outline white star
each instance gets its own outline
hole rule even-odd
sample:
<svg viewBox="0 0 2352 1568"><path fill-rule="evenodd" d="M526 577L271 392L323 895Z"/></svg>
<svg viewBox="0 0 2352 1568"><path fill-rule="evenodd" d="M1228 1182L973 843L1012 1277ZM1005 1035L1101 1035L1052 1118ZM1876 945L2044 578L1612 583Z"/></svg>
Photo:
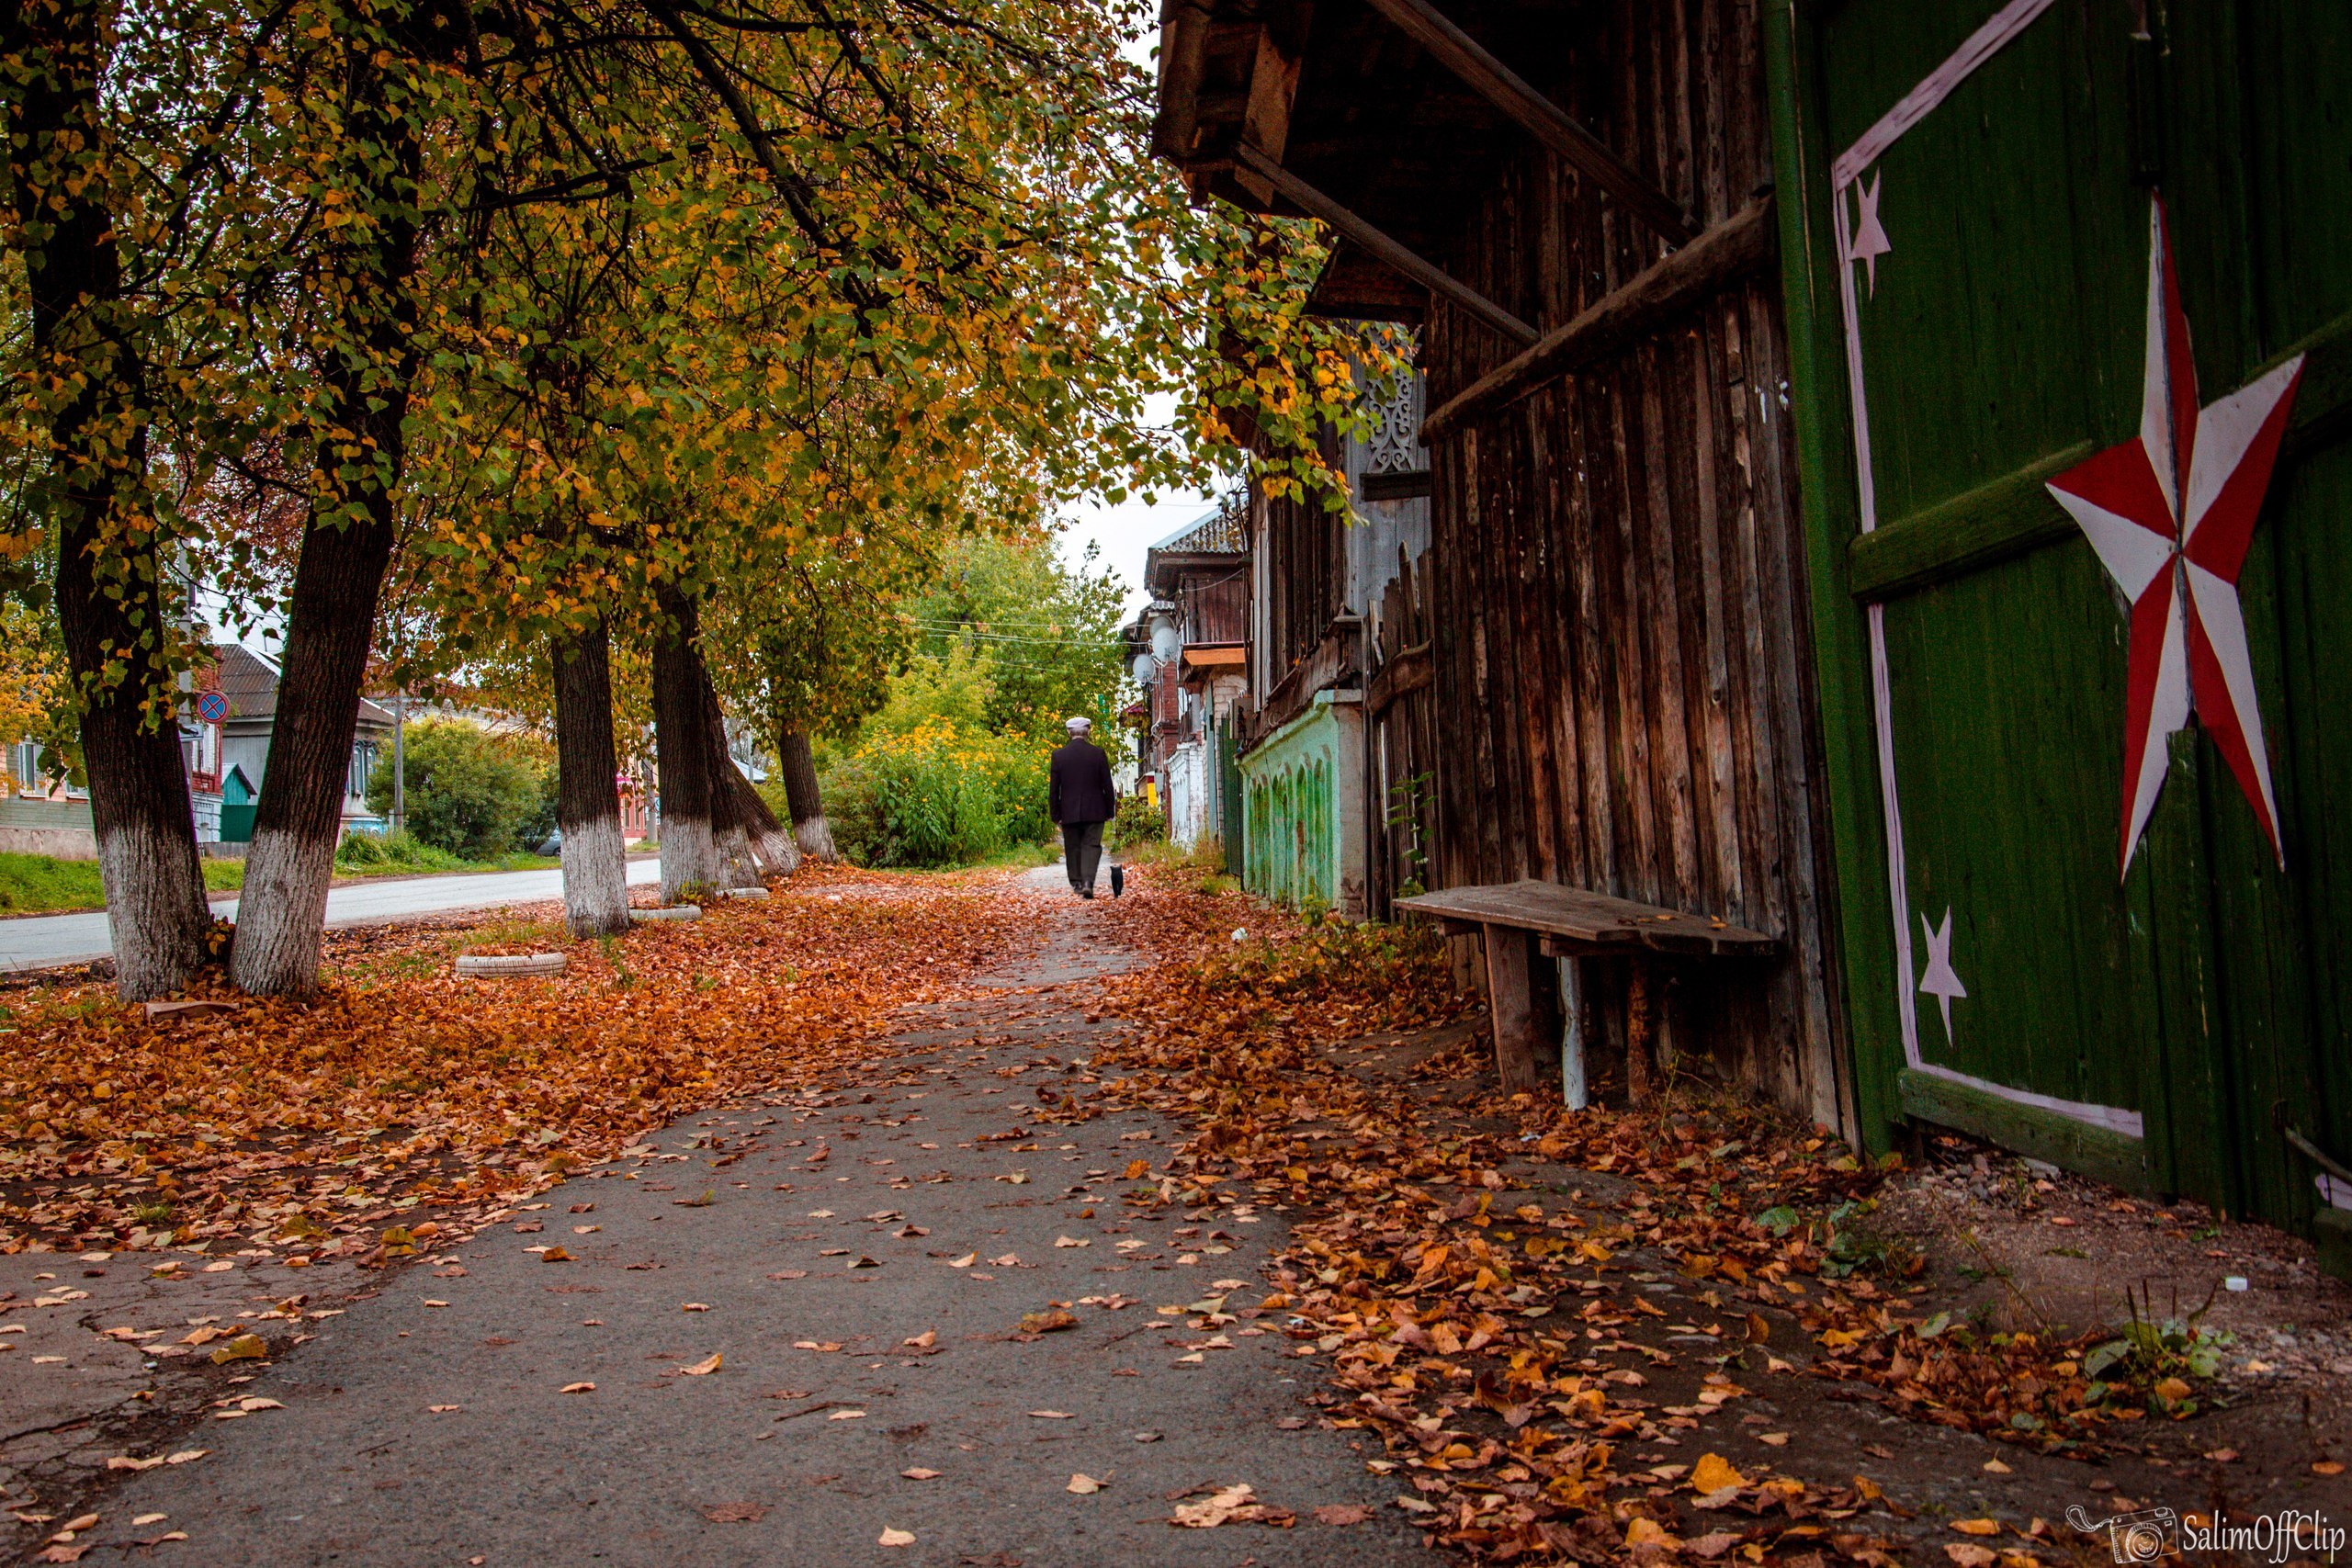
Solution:
<svg viewBox="0 0 2352 1568"><path fill-rule="evenodd" d="M1876 258L1891 252L1893 246L1878 213L1882 177L1875 171L1868 183L1856 185L1859 206L1859 220L1849 246L1849 264L1859 260L1866 266L1869 293L1874 298Z"/></svg>
<svg viewBox="0 0 2352 1568"><path fill-rule="evenodd" d="M1940 929L1930 927L1923 912L1918 918L1925 936L1928 955L1926 971L1916 986L1920 993L1936 996L1939 1003L1943 1026L1948 1043L1952 1042L1951 1006L1954 998L1965 998L1968 993L1950 962L1952 912L1948 905Z"/></svg>

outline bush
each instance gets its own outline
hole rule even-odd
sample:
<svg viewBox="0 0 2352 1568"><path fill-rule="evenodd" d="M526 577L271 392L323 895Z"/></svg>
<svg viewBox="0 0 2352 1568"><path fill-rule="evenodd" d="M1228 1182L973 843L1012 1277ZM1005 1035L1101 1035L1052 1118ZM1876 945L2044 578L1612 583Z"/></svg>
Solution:
<svg viewBox="0 0 2352 1568"><path fill-rule="evenodd" d="M1134 793L1120 800L1113 820L1105 833L1106 841L1114 848L1124 849L1165 840L1168 826L1165 814L1159 807L1138 793Z"/></svg>
<svg viewBox="0 0 2352 1568"><path fill-rule="evenodd" d="M422 844L469 860L485 860L538 841L527 838L551 790L546 777L553 773L550 748L529 739L492 734L469 723L429 720L409 728L404 741L406 829ZM392 806L392 759L387 750L370 775L367 797L371 811L389 815Z"/></svg>
<svg viewBox="0 0 2352 1568"><path fill-rule="evenodd" d="M868 866L937 866L970 863L996 857L1014 844L1042 840L1052 832L1046 801L1047 749L1027 738L972 732L935 718L903 732L877 731L847 753L833 757L820 785L836 842L850 860Z"/></svg>
<svg viewBox="0 0 2352 1568"><path fill-rule="evenodd" d="M469 864L461 856L424 843L410 833L395 831L383 834L347 832L337 848L334 861L341 870L367 873L384 872L388 873L462 870Z"/></svg>

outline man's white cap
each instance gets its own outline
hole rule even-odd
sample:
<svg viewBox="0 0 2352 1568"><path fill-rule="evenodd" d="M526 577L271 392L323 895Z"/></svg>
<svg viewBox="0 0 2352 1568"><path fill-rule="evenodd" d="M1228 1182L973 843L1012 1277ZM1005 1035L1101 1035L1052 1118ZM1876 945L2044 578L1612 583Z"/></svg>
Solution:
<svg viewBox="0 0 2352 1568"><path fill-rule="evenodd" d="M1071 716L1066 720L1066 729L1073 734L1083 734L1091 730L1091 720L1084 716Z"/></svg>

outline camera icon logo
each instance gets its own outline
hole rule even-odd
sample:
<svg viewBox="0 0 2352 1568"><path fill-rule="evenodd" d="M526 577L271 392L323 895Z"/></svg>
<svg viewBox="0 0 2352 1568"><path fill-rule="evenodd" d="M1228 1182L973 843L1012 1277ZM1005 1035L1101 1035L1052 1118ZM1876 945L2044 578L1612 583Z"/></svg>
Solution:
<svg viewBox="0 0 2352 1568"><path fill-rule="evenodd" d="M2116 1564L2149 1564L2176 1550L2178 1534L2178 1518L2170 1506L2144 1509L2096 1521L2079 1506L2070 1506L2066 1513L2069 1525L2081 1534L2107 1533Z"/></svg>

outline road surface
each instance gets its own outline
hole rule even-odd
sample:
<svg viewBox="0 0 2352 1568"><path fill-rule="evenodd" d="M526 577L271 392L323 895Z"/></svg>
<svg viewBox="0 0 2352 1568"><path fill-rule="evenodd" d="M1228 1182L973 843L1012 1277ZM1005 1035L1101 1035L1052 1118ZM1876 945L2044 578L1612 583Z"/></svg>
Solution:
<svg viewBox="0 0 2352 1568"><path fill-rule="evenodd" d="M1281 1310L1262 1308L1267 1259L1286 1235L1284 1207L1238 1190L1193 1213L1126 1202L1131 1161L1165 1168L1182 1130L1140 1109L1039 1125L1040 1101L1073 1089L1106 1030L1085 1021L1089 980L1136 962L1090 921L1061 918L1049 948L984 981L982 994L927 1010L851 1092L781 1091L684 1119L443 1252L361 1284L340 1266L293 1272L250 1252L164 1284L119 1266L96 1286L147 1299L72 1309L106 1326L224 1320L289 1295L316 1313L298 1341L280 1319L259 1325L279 1353L232 1383L194 1357L141 1432L61 1420L64 1390L114 1388L114 1413L145 1410L157 1360L56 1314L17 1317L57 1339L0 1366L6 1425L62 1428L31 1443L189 1457L138 1474L90 1510L91 1564L148 1561L131 1544L183 1530L153 1562L202 1568L739 1568L742 1564L1033 1568L1443 1568L1374 1461L1379 1439L1318 1417L1327 1362L1302 1356ZM1174 1528L1177 1507L1242 1483L1296 1524ZM66 1483L52 1471L10 1477L0 1451L0 1483L53 1503ZM37 1260L0 1258L0 1282L29 1293ZM1023 1318L1060 1304L1062 1330L1023 1334ZM31 1546L0 1514L0 1546Z"/></svg>
<svg viewBox="0 0 2352 1568"><path fill-rule="evenodd" d="M560 868L505 873L460 874L355 883L330 890L325 923L329 928L384 922L438 912L556 900L563 896ZM92 912L0 920L0 972L19 972L91 963L112 955L106 914ZM659 858L648 857L628 862L627 874L630 886L659 881ZM215 912L234 919L235 900L214 903Z"/></svg>

